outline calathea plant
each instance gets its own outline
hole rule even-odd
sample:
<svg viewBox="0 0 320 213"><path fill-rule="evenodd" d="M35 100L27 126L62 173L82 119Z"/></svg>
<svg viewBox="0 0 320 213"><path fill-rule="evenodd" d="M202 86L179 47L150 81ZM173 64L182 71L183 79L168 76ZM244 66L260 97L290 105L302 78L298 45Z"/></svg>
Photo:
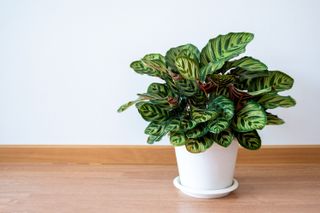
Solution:
<svg viewBox="0 0 320 213"><path fill-rule="evenodd" d="M277 93L292 88L294 80L290 76L280 71L269 71L266 65L253 57L247 56L236 59L234 58L245 52L246 45L255 37L250 33L244 32L240 33L231 33L224 35L220 35L210 40L200 52L192 43L169 49L164 57L157 53L147 54L140 60L132 62L130 66L135 72L161 78L164 83L151 83L145 93L138 94L138 98L123 105L117 111L121 112L134 104L144 120L150 122L145 130L145 134L149 135L147 142L151 144L160 140L164 135L169 134L171 144L175 146L185 145L188 151L195 153L203 152L215 143L227 148L235 136L242 147L252 150L260 148L261 140L257 131L268 125L277 125L285 123L282 119L268 111L277 107L290 107L295 105L295 100L289 96L282 96Z"/></svg>

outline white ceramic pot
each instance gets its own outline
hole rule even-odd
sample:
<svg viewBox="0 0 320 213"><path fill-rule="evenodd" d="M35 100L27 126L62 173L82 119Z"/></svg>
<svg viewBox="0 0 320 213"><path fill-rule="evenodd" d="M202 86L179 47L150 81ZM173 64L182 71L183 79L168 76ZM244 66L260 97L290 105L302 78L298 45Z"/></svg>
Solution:
<svg viewBox="0 0 320 213"><path fill-rule="evenodd" d="M234 178L234 173L238 149L238 143L235 138L232 143L226 148L222 147L215 143L207 150L205 152L196 154L188 152L184 146L175 147L175 150L179 175L174 181L174 185L186 194L194 197L203 198L216 198L225 196L238 187L238 183Z"/></svg>

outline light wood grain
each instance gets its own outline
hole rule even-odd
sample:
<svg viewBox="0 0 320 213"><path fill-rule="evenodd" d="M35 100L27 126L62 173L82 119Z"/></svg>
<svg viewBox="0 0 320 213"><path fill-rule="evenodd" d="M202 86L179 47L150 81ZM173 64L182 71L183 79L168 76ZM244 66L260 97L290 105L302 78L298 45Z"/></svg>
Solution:
<svg viewBox="0 0 320 213"><path fill-rule="evenodd" d="M300 164L262 165L238 164L235 175L241 185L236 191L226 198L211 200L204 200L187 197L174 188L172 180L177 174L176 166L166 165L94 165L35 163L0 163L0 213L7 213L83 213L98 213L105 212L116 213L120 212L127 213L151 213L155 212L176 213L243 212L276 213L318 213L320 208L320 164Z"/></svg>
<svg viewBox="0 0 320 213"><path fill-rule="evenodd" d="M31 145L27 146L13 145L9 146L2 145L0 148L0 162L28 162L43 163L47 162L60 163L89 163L112 164L129 164L168 165L174 165L176 162L174 152L174 148L170 146L134 146L92 145L73 146L55 145ZM239 148L238 163L245 164L267 164L290 163L307 163L320 164L320 145L290 146L264 146L259 150L255 151L251 151Z"/></svg>

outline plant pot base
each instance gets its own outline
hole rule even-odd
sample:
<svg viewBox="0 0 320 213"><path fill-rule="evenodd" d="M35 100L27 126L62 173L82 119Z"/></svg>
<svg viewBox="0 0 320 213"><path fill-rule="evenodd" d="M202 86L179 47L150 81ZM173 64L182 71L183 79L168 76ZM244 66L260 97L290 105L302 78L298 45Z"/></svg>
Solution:
<svg viewBox="0 0 320 213"><path fill-rule="evenodd" d="M197 198L220 198L226 196L233 191L237 189L239 185L237 180L235 179L233 179L233 184L227 188L215 190L198 190L186 187L182 185L181 185L179 176L177 176L173 181L174 186L180 190L182 192L187 195Z"/></svg>

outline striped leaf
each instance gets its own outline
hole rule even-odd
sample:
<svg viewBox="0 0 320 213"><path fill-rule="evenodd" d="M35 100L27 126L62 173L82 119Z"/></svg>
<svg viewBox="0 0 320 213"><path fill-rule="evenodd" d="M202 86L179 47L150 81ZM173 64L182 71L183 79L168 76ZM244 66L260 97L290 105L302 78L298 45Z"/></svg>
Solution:
<svg viewBox="0 0 320 213"><path fill-rule="evenodd" d="M207 104L208 99L206 94L201 90L198 90L196 94L191 97L188 98L188 102L192 104L191 105L196 107L199 108L205 108Z"/></svg>
<svg viewBox="0 0 320 213"><path fill-rule="evenodd" d="M168 73L165 60L165 57L160 54L156 53L146 54L142 59L142 62L148 67L152 69L154 69L160 71L163 75L167 75Z"/></svg>
<svg viewBox="0 0 320 213"><path fill-rule="evenodd" d="M145 134L149 135L153 135L157 136L161 134L160 133L164 130L165 126L164 125L160 123L150 122L148 126L146 128L144 132Z"/></svg>
<svg viewBox="0 0 320 213"><path fill-rule="evenodd" d="M217 118L219 115L220 114L217 111L213 110L206 109L208 110L192 110L191 113L191 117L194 122L198 124L198 123L202 123L210 120L213 119Z"/></svg>
<svg viewBox="0 0 320 213"><path fill-rule="evenodd" d="M172 68L173 70L178 71L178 70L175 63L176 63L176 61L177 57L181 56L193 59L197 61L199 61L199 57L200 53L198 49L194 45L190 44L185 44L187 45L183 45L173 48L172 48L166 53L165 58L167 65L168 66Z"/></svg>
<svg viewBox="0 0 320 213"><path fill-rule="evenodd" d="M252 79L260 77L266 77L270 74L269 73L267 70L257 71L250 71L239 68L236 69L231 71L231 74L237 76L240 82L246 81L246 80L250 81Z"/></svg>
<svg viewBox="0 0 320 213"><path fill-rule="evenodd" d="M296 103L294 99L290 96L281 96L276 93L269 93L265 94L256 101L265 108L268 109L273 109L277 107L284 107L286 108L291 107L296 105Z"/></svg>
<svg viewBox="0 0 320 213"><path fill-rule="evenodd" d="M209 122L207 127L210 132L217 134L228 128L230 124L230 120L228 120L224 118L219 118L214 120L210 122Z"/></svg>
<svg viewBox="0 0 320 213"><path fill-rule="evenodd" d="M280 71L269 71L269 75L266 77L261 77L252 79L250 82L248 86L248 90L249 92L262 90L265 89L270 88L275 91L279 92L287 90L291 88L292 88L294 81L290 76Z"/></svg>
<svg viewBox="0 0 320 213"><path fill-rule="evenodd" d="M185 133L171 132L170 135L170 143L174 146L180 146L185 145L187 139L184 134Z"/></svg>
<svg viewBox="0 0 320 213"><path fill-rule="evenodd" d="M240 59L228 62L226 62L226 64L223 68L227 70L231 68L237 67L247 71L264 71L268 69L268 67L263 63L257 59L250 57L247 56Z"/></svg>
<svg viewBox="0 0 320 213"><path fill-rule="evenodd" d="M163 76L161 72L152 68L150 68L144 64L141 60L137 60L139 61L135 61L130 64L130 67L136 72L140 74L145 74L156 77L160 77L162 78Z"/></svg>
<svg viewBox="0 0 320 213"><path fill-rule="evenodd" d="M197 124L194 120L182 119L180 125L180 129L183 131L185 131L195 128L195 127Z"/></svg>
<svg viewBox="0 0 320 213"><path fill-rule="evenodd" d="M130 101L122 105L118 108L117 112L122 112L124 111L135 104L144 101L142 100L146 100L144 98L140 97L139 98L133 101Z"/></svg>
<svg viewBox="0 0 320 213"><path fill-rule="evenodd" d="M235 110L233 101L228 98L224 96L219 96L215 98L208 103L208 108L211 109L217 109L222 112L223 117L227 120L230 120L234 115L234 110Z"/></svg>
<svg viewBox="0 0 320 213"><path fill-rule="evenodd" d="M241 133L239 132L235 132L235 135L240 145L245 148L251 150L256 150L260 148L261 146L261 140L259 135L256 130L253 130L253 131Z"/></svg>
<svg viewBox="0 0 320 213"><path fill-rule="evenodd" d="M169 116L169 112L168 111L161 108L156 105L147 102L145 103L137 103L136 106L140 114L146 121L150 121L150 122L154 121L159 122L165 121L168 117Z"/></svg>
<svg viewBox="0 0 320 213"><path fill-rule="evenodd" d="M155 83L151 83L153 84L150 84L147 90L147 93L151 94L155 94L160 96L161 97L173 96L173 95L169 89L167 85L168 84Z"/></svg>
<svg viewBox="0 0 320 213"><path fill-rule="evenodd" d="M213 81L218 85L220 86L218 87L226 87L230 84L235 82L236 79L235 78L233 75L225 74L224 75L218 74L214 74L211 76Z"/></svg>
<svg viewBox="0 0 320 213"><path fill-rule="evenodd" d="M178 57L176 60L175 64L180 74L186 79L190 80L194 80L199 79L199 65L197 61L190 58L184 57Z"/></svg>
<svg viewBox="0 0 320 213"><path fill-rule="evenodd" d="M207 125L201 124L198 125L194 128L190 130L189 129L186 133L186 136L189 138L198 138L204 136L208 131L207 127L205 126Z"/></svg>
<svg viewBox="0 0 320 213"><path fill-rule="evenodd" d="M172 93L178 96L179 94L179 90L177 86L171 77L167 77L169 78L165 78L165 81L168 87Z"/></svg>
<svg viewBox="0 0 320 213"><path fill-rule="evenodd" d="M160 77L160 78L164 79L169 76L166 70L166 66L163 55L157 54L149 54L145 56L144 57L144 58L140 60L135 61L130 64L130 67L136 72L140 74L145 74L156 77Z"/></svg>
<svg viewBox="0 0 320 213"><path fill-rule="evenodd" d="M200 72L199 70L200 74L200 81L205 81L206 77L209 75L216 73L216 71L220 69L223 66L224 62L225 61L213 61L215 62L210 62L207 64L201 67Z"/></svg>
<svg viewBox="0 0 320 213"><path fill-rule="evenodd" d="M202 138L194 139L189 139L186 141L186 145L185 145L187 150L192 153L199 153L203 152L209 148L211 147L214 142L215 141L208 139L210 138L203 137Z"/></svg>
<svg viewBox="0 0 320 213"><path fill-rule="evenodd" d="M218 134L214 134L214 138L215 142L221 146L226 147L227 147L232 143L234 136L231 130L232 129L227 129L225 130L224 130Z"/></svg>
<svg viewBox="0 0 320 213"><path fill-rule="evenodd" d="M166 135L171 131L177 130L176 129L176 125L174 125L174 121L173 123L171 119L166 121L158 124L162 126L160 129L154 130L150 128L151 129L146 131L150 133L152 132L156 132L156 133L149 136L147 142L147 143L152 144L159 141ZM152 128L156 128L158 127L154 127Z"/></svg>
<svg viewBox="0 0 320 213"><path fill-rule="evenodd" d="M199 89L197 83L195 81L184 79L180 80L175 81L175 85L176 85L178 89L180 94L184 96L189 97L195 95Z"/></svg>
<svg viewBox="0 0 320 213"><path fill-rule="evenodd" d="M225 35L220 35L217 37L209 40L208 44L202 49L200 56L200 60L202 65L205 65L211 62L218 61L227 61L232 58L237 56L245 51L245 48L248 43L253 39L254 35L250 33L246 33L245 32L241 33L229 33Z"/></svg>
<svg viewBox="0 0 320 213"><path fill-rule="evenodd" d="M159 137L154 135L149 135L147 139L147 143L150 144L154 144L152 143L157 142Z"/></svg>
<svg viewBox="0 0 320 213"><path fill-rule="evenodd" d="M280 125L285 123L283 120L276 115L274 115L270 113L267 112L267 125Z"/></svg>
<svg viewBox="0 0 320 213"><path fill-rule="evenodd" d="M233 120L232 126L236 131L241 132L249 132L256 129L262 129L266 124L267 119L266 118L266 114L264 110L261 105L251 100L246 103L246 104L241 110L237 112L234 119Z"/></svg>

